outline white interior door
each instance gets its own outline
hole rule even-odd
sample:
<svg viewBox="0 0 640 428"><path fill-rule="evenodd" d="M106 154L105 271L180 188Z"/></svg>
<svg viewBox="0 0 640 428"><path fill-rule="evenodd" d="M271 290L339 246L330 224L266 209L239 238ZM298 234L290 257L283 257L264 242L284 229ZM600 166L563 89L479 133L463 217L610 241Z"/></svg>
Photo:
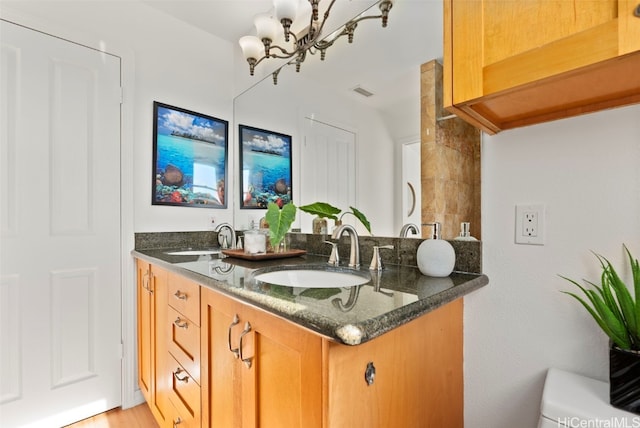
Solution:
<svg viewBox="0 0 640 428"><path fill-rule="evenodd" d="M121 400L120 145L120 62L119 58L0 20L1 62L0 131L0 379L0 427L58 427L120 405Z"/></svg>
<svg viewBox="0 0 640 428"><path fill-rule="evenodd" d="M308 118L305 121L304 139L301 149L301 175L305 178L301 181L300 206L317 202L325 202L344 210L349 210L349 206L356 206L356 178L355 133ZM301 226L302 232L311 233L313 217L303 212L301 216ZM345 217L344 222L351 223L352 219Z"/></svg>
<svg viewBox="0 0 640 428"><path fill-rule="evenodd" d="M420 142L416 142L402 145L402 184L403 188L402 195L402 212L403 224L412 223L417 225L419 230L421 229L421 155Z"/></svg>

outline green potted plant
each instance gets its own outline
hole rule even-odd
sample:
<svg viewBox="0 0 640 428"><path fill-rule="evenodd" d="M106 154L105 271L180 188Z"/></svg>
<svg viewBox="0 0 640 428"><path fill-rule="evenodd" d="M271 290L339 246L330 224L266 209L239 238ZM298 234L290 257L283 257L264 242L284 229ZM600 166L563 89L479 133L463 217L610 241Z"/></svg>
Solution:
<svg viewBox="0 0 640 428"><path fill-rule="evenodd" d="M352 214L359 220L371 235L371 227L370 223L366 217L362 212L351 206L349 211L342 212L342 210L327 203L323 202L317 202L299 207L300 210L316 216L321 219L328 218L335 221L336 225L341 224L342 217L347 214Z"/></svg>
<svg viewBox="0 0 640 428"><path fill-rule="evenodd" d="M631 254L628 248L624 245L629 261L633 282L633 296L630 290L607 259L600 255L596 254L602 268L600 285L584 280L589 287L584 287L574 280L561 276L578 287L582 293L582 297L572 292L563 291L579 301L595 320L600 327L610 339L610 403L614 406L640 415L640 264Z"/></svg>
<svg viewBox="0 0 640 428"><path fill-rule="evenodd" d="M269 226L269 241L275 253L276 252L286 251L286 248L282 248L281 244L295 219L296 211L296 206L291 202L287 203L281 209L276 203L270 202L265 217L265 219Z"/></svg>

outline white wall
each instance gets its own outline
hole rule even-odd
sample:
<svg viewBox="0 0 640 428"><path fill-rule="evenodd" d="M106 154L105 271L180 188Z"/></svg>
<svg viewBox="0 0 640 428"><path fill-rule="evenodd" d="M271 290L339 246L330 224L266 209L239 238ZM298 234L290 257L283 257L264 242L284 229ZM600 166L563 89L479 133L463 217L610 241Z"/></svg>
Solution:
<svg viewBox="0 0 640 428"><path fill-rule="evenodd" d="M583 308L559 290L572 290L572 285L559 278L558 273L579 280L583 278L599 281L599 265L591 250L606 256L628 276L629 271L622 247L624 242L636 257L640 259L640 106L636 105L501 133L495 136L484 136L482 160L482 193L483 269L490 279L489 285L465 298L465 421L469 428L536 427L543 384L547 368L557 367L603 380L608 378L607 339ZM546 242L544 246L514 245L514 214L517 203L546 203Z"/></svg>
<svg viewBox="0 0 640 428"><path fill-rule="evenodd" d="M58 35L73 28L73 34L82 34L82 40L95 39L108 53L112 42L131 50L135 64L127 64L133 71L133 81L124 80L126 102L133 116L133 174L134 224L135 232L189 230L206 230L211 215L219 222L233 220L231 205L226 210L151 206L153 105L154 100L230 121L230 149L234 147L232 137L233 116L232 103L234 92L233 83L233 49L230 43L184 23L137 1L3 1L3 7L40 19ZM231 149L228 162L232 163L234 153ZM114 164L114 177L119 173L118 166Z"/></svg>

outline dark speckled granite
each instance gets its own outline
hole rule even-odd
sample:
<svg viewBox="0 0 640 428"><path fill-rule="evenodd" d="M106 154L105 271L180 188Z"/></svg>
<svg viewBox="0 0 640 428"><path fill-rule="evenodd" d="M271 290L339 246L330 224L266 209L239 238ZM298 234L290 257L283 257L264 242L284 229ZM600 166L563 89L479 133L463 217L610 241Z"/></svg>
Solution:
<svg viewBox="0 0 640 428"><path fill-rule="evenodd" d="M380 254L384 265L417 266L416 258L418 246L422 243L424 239L359 236L361 265L368 267L373 253L373 246L393 245L395 249L381 249ZM481 261L482 257L482 247L480 241L469 241L449 240L453 247L456 254L456 263L453 269L458 272L482 273ZM298 233L290 233L288 237L291 248L305 249L312 254L329 256L332 247L324 242L332 240L330 235L318 235ZM339 253L342 260L348 260L350 249L350 241L348 236L342 236L339 242Z"/></svg>
<svg viewBox="0 0 640 428"><path fill-rule="evenodd" d="M257 269L281 269L285 266L300 265L326 266L330 246L323 243L327 236L294 233L289 236L290 247L306 249L310 253L302 257L260 261L251 261L213 256L183 256L167 255L172 249L199 248L193 241L186 241L172 236L166 241L159 236L135 240L143 245L132 252L132 256L143 259L189 278L196 282L283 317L324 336L349 345L361 344L486 285L489 278L479 273L463 273L463 270L479 269L481 243L477 242L451 242L460 256L456 264L456 271L446 278L435 278L422 275L415 266L415 252L422 239L361 237L360 242L362 262L361 274L372 277L368 283L357 287L312 289L279 286L256 281L253 277ZM381 252L386 268L380 273L368 271L372 245L394 245L394 249ZM349 242L347 237L341 239L339 249L343 260L348 260ZM204 247L211 247L211 241L204 237ZM168 246L167 242L178 242L175 247ZM156 242L155 248L149 248L151 242Z"/></svg>

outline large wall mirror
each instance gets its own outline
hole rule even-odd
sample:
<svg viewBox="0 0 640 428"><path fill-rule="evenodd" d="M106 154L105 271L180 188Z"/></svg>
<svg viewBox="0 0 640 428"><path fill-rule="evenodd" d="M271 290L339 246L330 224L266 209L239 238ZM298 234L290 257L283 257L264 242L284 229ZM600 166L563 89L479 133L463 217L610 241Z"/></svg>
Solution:
<svg viewBox="0 0 640 428"><path fill-rule="evenodd" d="M231 143L239 147L238 125L249 126L291 136L292 180L292 199L297 206L319 201L328 202L346 211L351 205L363 212L370 220L373 236L397 236L403 223L403 146L420 141L420 65L433 59L442 59L442 2L438 0L396 0L390 13L388 27L383 29L378 20L361 21L356 30L354 42L349 45L345 37L327 50L326 61L320 61L319 55L307 57L298 74L293 66L284 67L278 77L278 84L274 85L270 74L234 99L234 126ZM244 200L248 189L236 189L234 196L234 222L237 229L247 229L265 215L265 210L241 208L238 198ZM295 226L310 233L313 216L300 212ZM377 12L377 1L356 1L363 11ZM234 161L236 181L240 173L246 178L257 171L243 171L236 154ZM367 234L350 215L343 219L359 227L358 231ZM355 90L361 88L374 94L366 98ZM334 29L342 23L333 23ZM334 9L341 7L338 1Z"/></svg>

